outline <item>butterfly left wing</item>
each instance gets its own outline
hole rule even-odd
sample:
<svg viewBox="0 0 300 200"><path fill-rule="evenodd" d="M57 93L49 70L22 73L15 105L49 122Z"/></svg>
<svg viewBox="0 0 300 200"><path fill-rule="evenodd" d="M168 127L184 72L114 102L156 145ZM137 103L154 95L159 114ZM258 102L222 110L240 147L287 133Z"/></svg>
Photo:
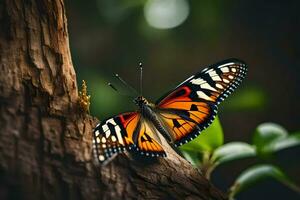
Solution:
<svg viewBox="0 0 300 200"><path fill-rule="evenodd" d="M119 153L124 152L122 151L133 149L134 145L133 137L137 129L139 123L140 117L141 119L140 113L136 112L127 112L129 113L124 113L108 119L104 120L99 124L95 127L93 134L93 152L96 160L103 164L110 160L113 157Z"/></svg>
<svg viewBox="0 0 300 200"><path fill-rule="evenodd" d="M142 117L140 113L136 112L128 112L116 116L102 121L101 123L97 125L94 131L93 148L95 160L102 164L106 163L112 158L119 153L123 152L126 150L148 156L166 156L165 152L159 142L159 138L157 137L156 130L151 123L147 121Z"/></svg>
<svg viewBox="0 0 300 200"><path fill-rule="evenodd" d="M246 64L242 61L235 59L230 59L215 64L203 70L199 73L189 78L178 86L172 91L157 101L156 108L158 115L169 131L174 141L175 146L179 146L191 140L200 134L201 131L208 127L215 117L217 112L217 105L225 99L240 83L246 74L247 68Z"/></svg>

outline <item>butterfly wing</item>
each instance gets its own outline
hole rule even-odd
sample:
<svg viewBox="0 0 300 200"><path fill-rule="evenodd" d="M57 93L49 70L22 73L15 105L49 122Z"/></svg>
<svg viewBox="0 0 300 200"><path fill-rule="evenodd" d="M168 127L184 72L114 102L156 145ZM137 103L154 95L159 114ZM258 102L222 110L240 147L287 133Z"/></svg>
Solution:
<svg viewBox="0 0 300 200"><path fill-rule="evenodd" d="M160 109L157 111L157 115L161 120L173 140L175 146L179 146L190 141L199 135L200 132L209 126L215 117L217 111L217 107L216 105L200 102L195 102L185 102L183 106L177 108L167 109Z"/></svg>
<svg viewBox="0 0 300 200"><path fill-rule="evenodd" d="M94 138L93 141L93 148L95 159L99 161L102 164L104 164L116 155L127 150L140 153L140 154L148 156L163 156L166 154L158 141L159 140L156 136L154 126L141 117L140 113L136 112L130 112L121 114L103 121L97 125L93 133Z"/></svg>
<svg viewBox="0 0 300 200"><path fill-rule="evenodd" d="M160 141L159 137L157 133L158 132L157 130L151 122L147 120L142 118L142 119L139 124L137 131L134 137L134 141L136 145L134 146L133 150L140 153L141 155L152 156L150 157L166 156L166 154L160 143Z"/></svg>
<svg viewBox="0 0 300 200"><path fill-rule="evenodd" d="M133 148L134 144L133 137L138 124L141 117L138 112L127 112L129 113L124 113L108 119L104 120L99 124L95 127L93 134L93 148L95 159L102 163L106 162L115 155L126 150Z"/></svg>
<svg viewBox="0 0 300 200"><path fill-rule="evenodd" d="M212 65L193 76L189 78L159 100L157 101L156 106L157 112L164 124L170 131L172 137L173 137L175 146L181 145L191 140L199 135L200 131L204 129L212 122L216 115L217 111L217 105L225 99L240 83L245 76L248 68L244 62L236 59L230 59Z"/></svg>

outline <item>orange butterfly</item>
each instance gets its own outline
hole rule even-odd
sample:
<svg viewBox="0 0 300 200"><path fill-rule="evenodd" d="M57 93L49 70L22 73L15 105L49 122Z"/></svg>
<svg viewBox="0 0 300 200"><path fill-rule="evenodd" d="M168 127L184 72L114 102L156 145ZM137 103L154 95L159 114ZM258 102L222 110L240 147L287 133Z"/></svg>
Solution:
<svg viewBox="0 0 300 200"><path fill-rule="evenodd" d="M93 147L95 158L101 163L105 163L116 154L126 150L140 153L142 155L155 157L156 156L167 156L157 134L161 134L170 143L179 146L192 140L199 135L201 131L208 127L215 118L217 111L217 105L225 99L230 93L234 91L245 76L247 71L247 66L243 61L236 59L229 59L210 66L198 73L190 77L157 101L155 104L149 103L143 96L138 96L134 101L138 107L138 111L125 113L107 119L98 124L94 130Z"/></svg>

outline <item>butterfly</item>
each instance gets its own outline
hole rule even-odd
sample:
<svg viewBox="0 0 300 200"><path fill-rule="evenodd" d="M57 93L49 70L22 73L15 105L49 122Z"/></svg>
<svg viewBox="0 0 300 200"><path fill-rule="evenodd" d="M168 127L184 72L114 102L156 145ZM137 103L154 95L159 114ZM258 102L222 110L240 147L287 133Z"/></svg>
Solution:
<svg viewBox="0 0 300 200"><path fill-rule="evenodd" d="M229 94L233 92L245 77L247 70L247 66L243 61L236 59L228 59L210 66L185 80L174 89L170 91L153 104L149 102L142 96L135 97L134 101L139 110L132 112L122 113L113 117L104 120L96 126L93 132L93 152L96 160L102 164L106 163L117 154L125 151L129 151L137 153L141 155L155 157L167 155L158 136L160 134L171 144L176 147L180 146L194 139L206 128L212 123L217 113L218 106Z"/></svg>

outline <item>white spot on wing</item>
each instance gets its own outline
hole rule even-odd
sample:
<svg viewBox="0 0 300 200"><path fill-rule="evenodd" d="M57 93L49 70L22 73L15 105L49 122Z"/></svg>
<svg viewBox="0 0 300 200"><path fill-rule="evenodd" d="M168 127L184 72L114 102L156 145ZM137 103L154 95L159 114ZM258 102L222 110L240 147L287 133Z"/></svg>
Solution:
<svg viewBox="0 0 300 200"><path fill-rule="evenodd" d="M231 82L229 80L225 79L223 79L223 82L227 83Z"/></svg>
<svg viewBox="0 0 300 200"><path fill-rule="evenodd" d="M105 133L106 138L108 138L110 135L111 131L109 130L108 129Z"/></svg>
<svg viewBox="0 0 300 200"><path fill-rule="evenodd" d="M106 123L110 123L114 125L116 125L116 124L113 118L110 119L106 121Z"/></svg>
<svg viewBox="0 0 300 200"><path fill-rule="evenodd" d="M204 83L206 83L206 81L205 80L201 78L196 78L198 79L192 79L190 82L193 84L200 85Z"/></svg>
<svg viewBox="0 0 300 200"><path fill-rule="evenodd" d="M217 83L216 86L217 88L222 89L223 89L223 86L221 84Z"/></svg>
<svg viewBox="0 0 300 200"><path fill-rule="evenodd" d="M211 80L217 81L221 81L222 79L217 75L210 77L213 79Z"/></svg>
<svg viewBox="0 0 300 200"><path fill-rule="evenodd" d="M110 129L108 128L107 124L104 124L102 127L103 131L105 132Z"/></svg>
<svg viewBox="0 0 300 200"><path fill-rule="evenodd" d="M113 135L111 138L112 142L116 142L116 140L117 140L115 136Z"/></svg>
<svg viewBox="0 0 300 200"><path fill-rule="evenodd" d="M122 135L121 134L121 130L119 126L116 126L115 129L118 140L120 144L124 144L123 141Z"/></svg>
<svg viewBox="0 0 300 200"><path fill-rule="evenodd" d="M99 130L96 130L95 132L95 136L98 137L100 133L99 134Z"/></svg>
<svg viewBox="0 0 300 200"><path fill-rule="evenodd" d="M99 159L100 161L104 161L105 159L106 158L102 155L99 155Z"/></svg>
<svg viewBox="0 0 300 200"><path fill-rule="evenodd" d="M233 79L234 77L231 75L228 76L229 79Z"/></svg>
<svg viewBox="0 0 300 200"><path fill-rule="evenodd" d="M232 72L236 72L237 71L236 68L231 68L231 69Z"/></svg>
<svg viewBox="0 0 300 200"><path fill-rule="evenodd" d="M207 83L203 83L205 84L201 84L200 87L204 89L207 89L213 91L218 91L214 88L212 87Z"/></svg>
<svg viewBox="0 0 300 200"><path fill-rule="evenodd" d="M212 79L213 80L218 81L222 80L221 79L218 75L215 70L211 69L213 70L209 72L209 74Z"/></svg>
<svg viewBox="0 0 300 200"><path fill-rule="evenodd" d="M106 143L106 138L104 137L102 137L101 141L103 142L101 143Z"/></svg>
<svg viewBox="0 0 300 200"><path fill-rule="evenodd" d="M212 69L211 69L208 74L211 76L217 75L216 71Z"/></svg>
<svg viewBox="0 0 300 200"><path fill-rule="evenodd" d="M208 96L202 91L197 91L197 93L198 97L206 100L211 100L209 101L214 100L212 99Z"/></svg>
<svg viewBox="0 0 300 200"><path fill-rule="evenodd" d="M98 136L96 139L97 143L100 143L100 140Z"/></svg>
<svg viewBox="0 0 300 200"><path fill-rule="evenodd" d="M224 67L220 69L222 70L221 71L225 73L229 72L229 68L228 67Z"/></svg>

